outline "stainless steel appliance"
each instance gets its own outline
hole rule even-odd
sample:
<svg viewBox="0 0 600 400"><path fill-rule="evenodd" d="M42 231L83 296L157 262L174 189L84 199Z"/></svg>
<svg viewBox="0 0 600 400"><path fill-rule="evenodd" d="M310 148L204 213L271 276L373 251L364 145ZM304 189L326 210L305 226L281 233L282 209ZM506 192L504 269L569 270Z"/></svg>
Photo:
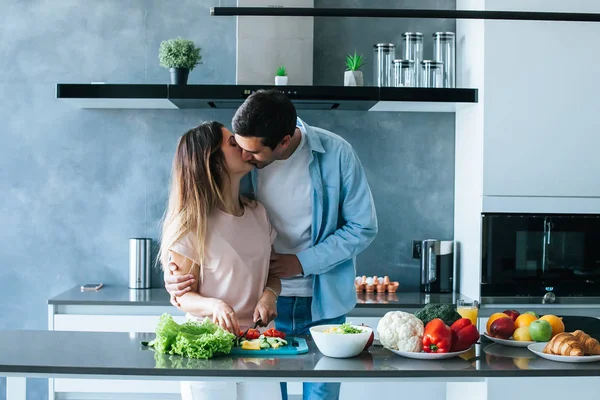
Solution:
<svg viewBox="0 0 600 400"><path fill-rule="evenodd" d="M578 214L528 214L506 213L483 213L482 221L481 297L504 296L520 296L538 297L551 304L556 297L598 296L600 292L600 215Z"/></svg>
<svg viewBox="0 0 600 400"><path fill-rule="evenodd" d="M129 289L147 289L151 287L151 253L152 239L146 238L131 238L129 241Z"/></svg>
<svg viewBox="0 0 600 400"><path fill-rule="evenodd" d="M447 293L453 291L454 259L453 241L445 241L429 239L422 241L421 248L421 291L427 293Z"/></svg>

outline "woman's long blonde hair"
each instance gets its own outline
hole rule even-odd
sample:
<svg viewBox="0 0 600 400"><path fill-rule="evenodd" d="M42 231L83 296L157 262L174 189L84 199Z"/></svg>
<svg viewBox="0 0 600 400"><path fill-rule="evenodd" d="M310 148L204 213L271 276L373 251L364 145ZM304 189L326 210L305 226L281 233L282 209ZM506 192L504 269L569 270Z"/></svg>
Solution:
<svg viewBox="0 0 600 400"><path fill-rule="evenodd" d="M202 281L202 266L204 262L208 216L215 206L223 202L223 190L228 177L224 155L220 147L223 139L222 124L215 121L208 121L188 131L180 138L172 166L172 173L168 206L163 221L161 237L161 242L158 258L162 265L163 270L167 269L169 261L169 249L186 235L191 232L197 240L197 250L196 259L200 264L200 281Z"/></svg>

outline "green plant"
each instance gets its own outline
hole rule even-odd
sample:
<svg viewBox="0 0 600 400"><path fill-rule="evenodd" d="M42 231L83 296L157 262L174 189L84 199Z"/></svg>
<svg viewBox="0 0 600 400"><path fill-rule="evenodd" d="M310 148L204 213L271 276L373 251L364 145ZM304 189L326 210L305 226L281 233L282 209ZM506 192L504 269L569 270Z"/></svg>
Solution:
<svg viewBox="0 0 600 400"><path fill-rule="evenodd" d="M159 57L160 65L165 68L186 68L192 71L197 64L201 64L202 57L200 53L201 48L195 46L193 41L177 37L178 38L162 41L159 50Z"/></svg>
<svg viewBox="0 0 600 400"><path fill-rule="evenodd" d="M276 72L276 76L287 76L287 72L285 66L282 65L278 67Z"/></svg>
<svg viewBox="0 0 600 400"><path fill-rule="evenodd" d="M366 64L363 62L363 56L361 55L357 55L356 50L355 51L354 55L348 54L346 57L346 64L347 70L351 71L355 71L362 67L362 66Z"/></svg>

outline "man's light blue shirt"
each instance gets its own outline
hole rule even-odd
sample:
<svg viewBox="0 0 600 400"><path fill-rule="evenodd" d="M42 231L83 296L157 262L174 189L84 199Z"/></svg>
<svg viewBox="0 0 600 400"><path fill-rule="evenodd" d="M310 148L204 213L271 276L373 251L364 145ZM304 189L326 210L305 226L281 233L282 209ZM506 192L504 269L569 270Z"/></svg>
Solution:
<svg viewBox="0 0 600 400"><path fill-rule="evenodd" d="M306 275L313 275L313 288L312 317L313 321L338 317L346 314L356 306L356 291L354 285L356 274L356 255L366 249L376 236L378 229L376 213L373 198L362 165L350 144L339 136L326 130L309 126L298 118L298 125L304 128L311 155L309 166L312 188L313 213L312 230L312 246L296 254ZM257 171L253 170L242 187L242 192L251 197L257 187Z"/></svg>

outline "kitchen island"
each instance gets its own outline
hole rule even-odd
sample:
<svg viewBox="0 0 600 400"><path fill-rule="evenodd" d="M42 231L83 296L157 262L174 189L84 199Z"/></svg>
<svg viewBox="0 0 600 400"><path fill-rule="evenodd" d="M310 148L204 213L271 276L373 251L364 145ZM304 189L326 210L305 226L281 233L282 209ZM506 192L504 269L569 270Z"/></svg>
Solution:
<svg viewBox="0 0 600 400"><path fill-rule="evenodd" d="M445 382L448 386L445 399L506 399L506 391L511 390L510 399L524 399L533 396L545 399L563 399L557 390L570 391L578 387L578 398L596 398L600 387L600 363L570 364L545 360L523 348L512 348L486 342L479 343L461 357L445 360L416 360L400 357L378 345L354 358L346 359L334 359L323 356L308 337L309 352L303 355L274 358L240 358L221 356L208 360L190 359L156 353L140 343L153 338L152 334L134 333L36 331L0 331L0 375L7 376L7 398L11 400L26 400L25 379L31 377L90 379L123 379L152 380L156 382L191 380L217 380L240 381L254 380L317 381L334 381L352 384L359 382L377 382L377 387L386 383L411 382ZM528 395L527 388L534 389Z"/></svg>
<svg viewBox="0 0 600 400"><path fill-rule="evenodd" d="M184 322L185 315L170 304L168 294L164 288L135 290L122 286L107 285L98 291L81 291L79 285L48 299L48 330L60 331L120 332L129 333L153 333L159 318L164 313L170 313L178 323ZM458 298L467 298L459 293L441 294L427 294L416 292L404 292L400 290L394 294L358 293L356 306L348 315L348 321L357 324L363 323L376 329L379 320L387 311L399 310L413 313L428 303L455 304ZM150 380L123 379L113 379L109 381L90 378L84 380L63 378L49 380L49 400L69 397L71 393L89 392L125 397L124 393L135 393L141 396L149 396L160 393L167 398L171 394L175 399L180 387L177 382L158 382ZM300 382L291 382L289 386L290 394L299 395L303 390ZM354 399L353 393L357 390L342 386L342 399ZM409 393L420 392L419 385L407 383L403 389ZM432 393L431 397L422 397L422 400L429 400L438 398L432 384L428 386ZM445 384L441 383L437 385L437 393L441 395L445 394Z"/></svg>

